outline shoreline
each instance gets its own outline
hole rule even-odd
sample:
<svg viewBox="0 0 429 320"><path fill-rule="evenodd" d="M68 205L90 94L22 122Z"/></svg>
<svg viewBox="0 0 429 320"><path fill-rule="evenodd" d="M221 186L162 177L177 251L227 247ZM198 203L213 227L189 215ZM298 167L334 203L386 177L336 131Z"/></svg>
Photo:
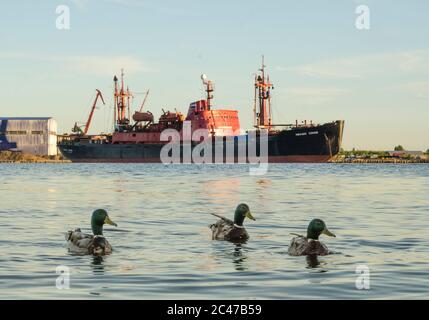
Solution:
<svg viewBox="0 0 429 320"><path fill-rule="evenodd" d="M30 161L26 160L22 161L18 160L0 160L0 164L6 163L9 164L20 164L39 163L50 163L48 164L55 163L59 164L62 163L73 163L69 160L40 160Z"/></svg>
<svg viewBox="0 0 429 320"><path fill-rule="evenodd" d="M0 163L71 163L71 160L65 159L60 156L40 156L27 153L20 152L4 151L0 151Z"/></svg>
<svg viewBox="0 0 429 320"><path fill-rule="evenodd" d="M392 160L370 159L357 159L353 160L331 160L325 163L336 164L429 164L429 160L402 160L398 159ZM49 164L63 164L67 163L70 164L74 162L67 160L57 160L41 159L36 160L0 160L0 164L28 164L32 163ZM102 161L98 163L103 163Z"/></svg>
<svg viewBox="0 0 429 320"><path fill-rule="evenodd" d="M429 164L429 160L421 159L354 159L350 160L340 159L332 159L328 162L331 163L339 163L360 164Z"/></svg>
<svg viewBox="0 0 429 320"><path fill-rule="evenodd" d="M0 163L18 164L33 163L57 163L55 164L73 163L73 161L66 159L61 156L39 156L26 153L6 151L0 151ZM374 159L368 158L359 158L353 159L340 157L336 156L325 163L336 163L340 164L344 163L355 164L429 164L429 159L412 159L390 158L378 158Z"/></svg>

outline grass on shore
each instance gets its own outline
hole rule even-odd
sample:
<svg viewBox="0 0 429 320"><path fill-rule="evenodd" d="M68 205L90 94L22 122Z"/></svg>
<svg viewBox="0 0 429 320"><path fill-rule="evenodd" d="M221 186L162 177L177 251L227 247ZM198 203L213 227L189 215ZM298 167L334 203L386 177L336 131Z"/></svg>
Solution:
<svg viewBox="0 0 429 320"><path fill-rule="evenodd" d="M62 156L58 155L54 156L41 156L20 152L4 151L0 151L0 162L4 162L25 163L33 163L56 162L62 162L65 160Z"/></svg>

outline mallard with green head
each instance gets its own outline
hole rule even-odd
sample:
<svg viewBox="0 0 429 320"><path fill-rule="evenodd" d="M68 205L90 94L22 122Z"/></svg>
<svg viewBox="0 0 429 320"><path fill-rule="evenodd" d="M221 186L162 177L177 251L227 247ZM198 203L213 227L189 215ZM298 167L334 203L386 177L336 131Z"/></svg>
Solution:
<svg viewBox="0 0 429 320"><path fill-rule="evenodd" d="M212 240L225 240L235 242L242 242L248 240L249 236L246 230L243 225L243 223L246 217L252 220L256 220L252 215L249 208L248 204L239 204L235 211L234 217L234 221L231 220L216 214L211 214L221 219L215 223L209 226L212 231Z"/></svg>
<svg viewBox="0 0 429 320"><path fill-rule="evenodd" d="M319 236L322 234L332 237L336 237L333 233L328 230L324 221L320 219L313 219L309 224L307 230L307 236L297 235L292 239L288 251L289 255L295 256L310 255L327 255L331 253L325 244L319 241Z"/></svg>
<svg viewBox="0 0 429 320"><path fill-rule="evenodd" d="M117 224L112 221L107 213L105 209L99 209L92 212L91 222L91 226L93 234L94 235L82 233L80 229L76 229L73 231L68 231L66 234L66 238L70 252L82 254L103 255L109 254L112 252L112 248L108 241L103 235L103 227L105 223L110 225L117 226Z"/></svg>

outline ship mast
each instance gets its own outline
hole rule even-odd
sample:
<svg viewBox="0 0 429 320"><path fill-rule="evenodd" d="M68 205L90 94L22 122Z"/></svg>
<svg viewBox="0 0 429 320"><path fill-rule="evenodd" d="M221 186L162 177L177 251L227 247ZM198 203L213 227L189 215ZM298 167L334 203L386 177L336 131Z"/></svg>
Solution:
<svg viewBox="0 0 429 320"><path fill-rule="evenodd" d="M130 99L132 96L128 88L125 91L124 78L124 73L122 68L121 73L121 83L119 89L118 82L118 77L114 76L115 89L114 93L114 97L115 121L119 128L128 125L129 120L126 116L126 111L130 109Z"/></svg>
<svg viewBox="0 0 429 320"><path fill-rule="evenodd" d="M254 115L256 120L255 127L260 128L271 130L272 125L271 110L271 94L270 90L272 90L274 86L270 83L269 76L265 76L265 71L264 56L262 56L262 66L259 70L260 74L255 76L255 88ZM257 104L259 104L259 112L257 112Z"/></svg>
<svg viewBox="0 0 429 320"><path fill-rule="evenodd" d="M211 100L213 99L213 95L212 93L214 90L214 85L212 81L210 79L209 81L207 77L204 73L202 76L201 74L201 78L205 87L206 95L207 106L207 110L210 110L211 108Z"/></svg>

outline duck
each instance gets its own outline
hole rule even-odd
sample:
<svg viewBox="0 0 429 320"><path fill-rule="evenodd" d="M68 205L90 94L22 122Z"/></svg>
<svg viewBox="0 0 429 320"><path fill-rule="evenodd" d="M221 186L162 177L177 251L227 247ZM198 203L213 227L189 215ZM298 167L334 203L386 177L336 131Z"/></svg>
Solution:
<svg viewBox="0 0 429 320"><path fill-rule="evenodd" d="M80 228L78 228L73 231L68 231L65 236L68 246L69 251L73 253L84 254L90 254L97 256L107 255L112 252L112 248L110 244L107 240L103 235L103 228L104 224L112 225L117 227L117 224L111 220L106 210L102 209L97 209L92 213L91 220L91 226L93 234L94 235L82 233Z"/></svg>
<svg viewBox="0 0 429 320"><path fill-rule="evenodd" d="M229 219L219 215L212 213L211 214L221 219L216 222L208 227L212 230L212 240L225 240L233 242L244 242L248 240L249 236L246 230L243 225L244 220L246 217L252 220L256 220L252 215L249 207L247 204L241 203L236 208L233 221Z"/></svg>
<svg viewBox="0 0 429 320"><path fill-rule="evenodd" d="M288 254L292 256L314 255L318 255L322 256L327 255L331 253L327 247L324 243L319 241L319 236L322 234L332 237L337 237L333 233L328 230L324 221L320 219L313 219L309 224L307 230L307 236L296 234L292 234L297 237L292 238L290 245L288 249Z"/></svg>

